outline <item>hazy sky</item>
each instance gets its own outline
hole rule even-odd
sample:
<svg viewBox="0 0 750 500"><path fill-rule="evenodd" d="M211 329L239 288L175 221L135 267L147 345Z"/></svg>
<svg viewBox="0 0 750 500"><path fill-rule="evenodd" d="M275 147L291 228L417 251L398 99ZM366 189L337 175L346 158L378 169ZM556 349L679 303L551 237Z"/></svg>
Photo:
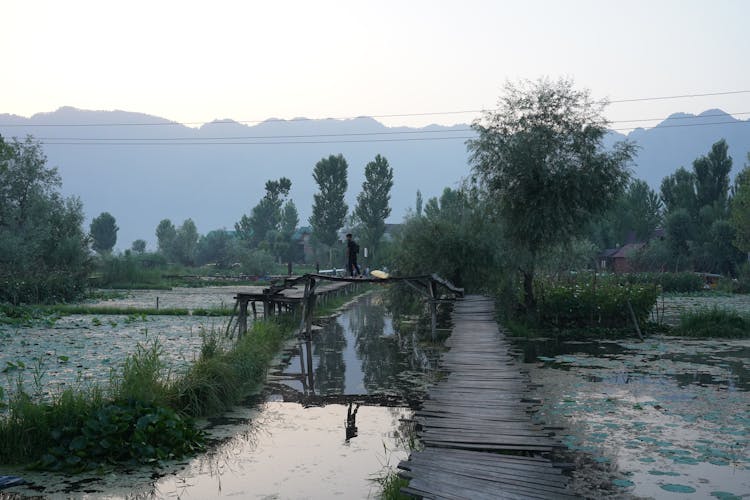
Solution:
<svg viewBox="0 0 750 500"><path fill-rule="evenodd" d="M255 120L304 116L316 118L475 110L493 106L506 79L568 76L597 96L618 99L743 90L750 90L750 0L550 1L307 1L156 1L3 0L0 18L0 46L4 47L0 71L0 112L28 116L67 105L86 109L139 111L183 122L203 122L215 119ZM717 106L731 113L750 112L750 94L610 105L608 115L611 120L662 118L675 111L698 112ZM475 114L447 114L430 116L378 118L388 125L468 122Z"/></svg>

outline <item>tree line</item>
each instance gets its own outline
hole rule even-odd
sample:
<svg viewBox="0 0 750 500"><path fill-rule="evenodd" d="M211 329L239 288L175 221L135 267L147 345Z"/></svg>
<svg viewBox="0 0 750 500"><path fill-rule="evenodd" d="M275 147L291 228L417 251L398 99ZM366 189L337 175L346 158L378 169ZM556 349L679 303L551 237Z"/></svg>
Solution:
<svg viewBox="0 0 750 500"><path fill-rule="evenodd" d="M508 83L496 107L471 124L478 137L467 142L472 174L458 189L447 188L441 196L424 201L420 192L396 244L393 266L405 275L436 271L471 290L505 291L504 295L526 311L535 309L540 290L539 276L549 276L574 270L597 268L599 252L633 241L646 244L630 256L634 270L717 272L733 277L750 274L745 255L750 249L750 165L746 165L730 186L731 157L725 140L718 140L707 154L694 160L691 171L681 167L663 181L658 193L641 180L632 177L630 166L638 151L637 145L627 140L605 149L603 142L608 123L602 113L606 103L593 100L587 90L576 89L571 80Z"/></svg>
<svg viewBox="0 0 750 500"><path fill-rule="evenodd" d="M64 198L60 195L61 179L56 168L49 167L40 143L31 137L6 141L0 136L0 273L0 302L35 303L73 300L82 294L93 271L100 263L113 258L119 228L115 217L106 211L93 218L87 232L83 227L83 205L77 197ZM222 270L238 266L247 274L266 274L275 262L302 262L302 246L294 236L300 228L299 214L293 200L289 198L292 183L287 177L266 181L264 195L247 215L242 215L231 231L217 229L201 235L190 217L177 226L169 219L161 220L155 230L157 245L156 252L147 252L147 242L142 239L135 240L123 257L140 256L143 264L152 266L173 263L187 267L211 264ZM312 177L318 186L309 220L313 246L322 262L332 264L340 230L344 228L361 233L361 242L376 256L385 228L385 220L390 214L390 191L393 185L393 171L386 158L379 155L365 167L365 179L355 207L350 213L344 197L348 188L348 163L340 153L323 158L314 167Z"/></svg>

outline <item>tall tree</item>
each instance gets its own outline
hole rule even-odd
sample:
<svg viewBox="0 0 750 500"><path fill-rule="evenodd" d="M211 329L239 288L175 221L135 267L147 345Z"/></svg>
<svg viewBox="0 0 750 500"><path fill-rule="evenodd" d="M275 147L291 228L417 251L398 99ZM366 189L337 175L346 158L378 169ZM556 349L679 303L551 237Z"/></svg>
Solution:
<svg viewBox="0 0 750 500"><path fill-rule="evenodd" d="M487 112L471 126L479 136L468 142L475 179L497 200L498 213L505 222L507 237L517 253L524 284L524 302L527 309L535 309L534 276L538 259L553 247L570 241L585 230L587 220L609 208L623 190L629 177L627 165L634 155L635 145L623 141L607 151L602 145L607 123L602 114L603 104L591 100L588 91L577 91L570 80L549 81L540 80L517 85L507 84L497 110Z"/></svg>
<svg viewBox="0 0 750 500"><path fill-rule="evenodd" d="M117 233L119 229L116 224L114 216L107 212L103 212L97 217L93 219L90 225L90 233L92 241L92 247L96 252L101 254L111 252L117 240Z"/></svg>
<svg viewBox="0 0 750 500"><path fill-rule="evenodd" d="M280 231L284 233L293 234L297 228L299 221L299 217L298 212L293 200L289 200L284 205L282 212L280 224Z"/></svg>
<svg viewBox="0 0 750 500"><path fill-rule="evenodd" d="M690 215L695 215L699 207L695 191L695 174L680 166L674 173L663 179L661 186L661 199L663 200L666 211L671 212L680 209L685 209Z"/></svg>
<svg viewBox="0 0 750 500"><path fill-rule="evenodd" d="M316 240L330 247L337 241L337 232L344 224L349 206L345 203L344 198L348 185L347 177L348 173L348 165L342 154L336 156L332 155L322 159L314 166L313 177L317 184L319 191L314 196L314 201L312 209L312 215L309 220L313 230L313 235Z"/></svg>
<svg viewBox="0 0 750 500"><path fill-rule="evenodd" d="M173 223L168 219L162 219L158 225L155 232L157 239L158 250L167 257L170 258L173 256L174 242L176 235L176 229Z"/></svg>
<svg viewBox="0 0 750 500"><path fill-rule="evenodd" d="M268 239L270 231L278 231L281 218L281 211L283 203L291 188L291 182L287 177L282 177L278 180L268 180L265 185L265 195L253 209L249 217L244 215L235 227L241 238L249 242L250 247L255 247L262 241Z"/></svg>
<svg viewBox="0 0 750 500"><path fill-rule="evenodd" d="M603 217L594 224L594 235L593 240L602 248L611 248L628 243L629 237L634 237L636 241L646 241L652 236L655 230L661 224L663 203L658 194L648 186L645 181L633 178L623 194Z"/></svg>
<svg viewBox="0 0 750 500"><path fill-rule="evenodd" d="M0 302L21 303L34 303L74 299L85 291L90 265L88 239L83 230L83 206L78 198L63 198L58 191L61 181L56 169L48 167L40 143L31 137L21 141L14 139L6 143L0 135Z"/></svg>
<svg viewBox="0 0 750 500"><path fill-rule="evenodd" d="M137 239L132 242L131 250L136 253L141 254L145 253L146 248L147 244L145 240L141 239Z"/></svg>
<svg viewBox="0 0 750 500"><path fill-rule="evenodd" d="M174 257L181 263L186 266L193 265L195 261L197 247L199 236L195 223L190 218L185 220L181 226L177 228L173 244Z"/></svg>
<svg viewBox="0 0 750 500"><path fill-rule="evenodd" d="M731 223L735 231L734 243L737 248L750 255L750 153L748 153L748 162L742 171L738 173L733 190L733 196L731 202Z"/></svg>
<svg viewBox="0 0 750 500"><path fill-rule="evenodd" d="M711 150L708 155L697 158L693 163L693 167L695 175L696 195L698 207L717 205L720 208L725 209L728 200L729 184L729 176L732 166L732 159L728 154L728 146L725 140L721 140L713 144Z"/></svg>
<svg viewBox="0 0 750 500"><path fill-rule="evenodd" d="M365 246L375 255L380 241L385 231L385 221L392 211L389 205L390 197L390 191L393 185L393 170L389 165L386 158L376 155L374 161L368 163L365 168L365 180L362 186L362 190L357 197L357 204L354 211L354 215L362 224L360 230L362 234L361 239Z"/></svg>

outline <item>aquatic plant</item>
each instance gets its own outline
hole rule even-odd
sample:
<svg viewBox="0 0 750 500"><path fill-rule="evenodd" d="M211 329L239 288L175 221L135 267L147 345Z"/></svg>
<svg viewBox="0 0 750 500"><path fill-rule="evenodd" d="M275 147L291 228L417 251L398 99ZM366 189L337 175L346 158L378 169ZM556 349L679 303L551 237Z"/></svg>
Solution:
<svg viewBox="0 0 750 500"><path fill-rule="evenodd" d="M750 317L741 314L733 310L714 306L713 308L687 312L682 315L678 326L672 330L672 334L687 337L714 337L735 338L750 337Z"/></svg>
<svg viewBox="0 0 750 500"><path fill-rule="evenodd" d="M108 404L92 412L80 426L70 425L51 431L50 436L54 443L35 465L38 469L77 472L99 468L108 464L125 463L130 464L159 462L163 460L179 458L203 449L204 434L198 430L190 419L183 418L172 409L136 400L130 400Z"/></svg>
<svg viewBox="0 0 750 500"><path fill-rule="evenodd" d="M541 325L559 328L582 327L626 327L632 325L631 308L640 325L645 322L654 306L659 295L658 287L651 285L629 285L610 282L596 282L587 280L579 282L562 282L549 280L544 282L538 286L537 320Z"/></svg>

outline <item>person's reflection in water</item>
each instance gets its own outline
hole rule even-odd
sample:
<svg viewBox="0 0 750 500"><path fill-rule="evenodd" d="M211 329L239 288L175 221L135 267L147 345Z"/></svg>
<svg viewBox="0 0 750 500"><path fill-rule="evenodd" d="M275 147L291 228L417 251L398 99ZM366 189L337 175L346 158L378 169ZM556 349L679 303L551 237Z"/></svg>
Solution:
<svg viewBox="0 0 750 500"><path fill-rule="evenodd" d="M346 441L348 441L352 438L357 436L356 417L357 412L359 408L359 402L356 406L352 412L353 403L350 402L348 408L345 428L346 432Z"/></svg>

